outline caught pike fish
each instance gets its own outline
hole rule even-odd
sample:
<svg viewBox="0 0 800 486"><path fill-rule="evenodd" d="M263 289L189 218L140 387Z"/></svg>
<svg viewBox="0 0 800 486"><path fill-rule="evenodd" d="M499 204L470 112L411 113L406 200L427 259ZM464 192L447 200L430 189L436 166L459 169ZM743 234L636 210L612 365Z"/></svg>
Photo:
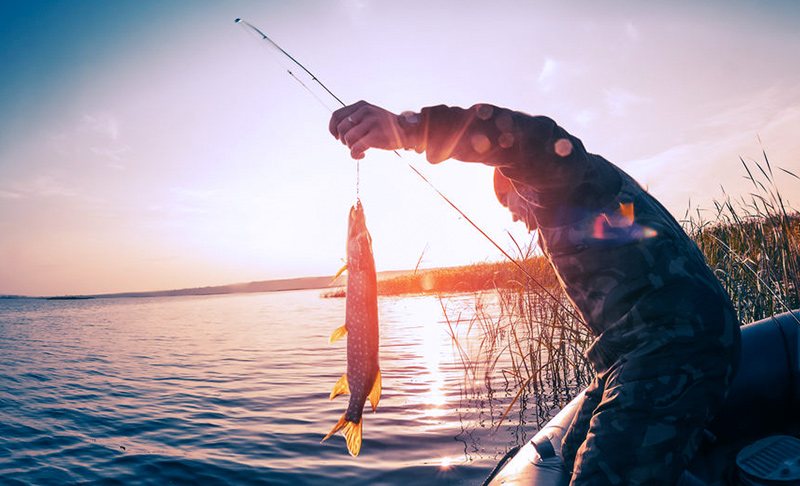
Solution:
<svg viewBox="0 0 800 486"><path fill-rule="evenodd" d="M381 376L378 357L379 339L376 274L370 234L367 230L363 208L360 200L350 209L348 225L347 254L347 264L342 270L347 269L346 314L345 325L333 332L330 339L331 343L347 335L347 371L336 383L330 396L331 400L339 395L349 393L350 397L347 409L333 428L323 439L324 441L340 430L344 433L349 453L354 456L358 455L361 447L363 407L368 398L374 412L379 402L381 391Z"/></svg>

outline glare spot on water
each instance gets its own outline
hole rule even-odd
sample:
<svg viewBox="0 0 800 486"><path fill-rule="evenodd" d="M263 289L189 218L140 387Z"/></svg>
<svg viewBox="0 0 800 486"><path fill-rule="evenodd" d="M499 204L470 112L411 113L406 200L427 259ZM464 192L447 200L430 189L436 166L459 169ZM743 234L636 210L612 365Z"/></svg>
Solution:
<svg viewBox="0 0 800 486"><path fill-rule="evenodd" d="M421 386L422 393L416 393L410 399L417 404L417 408L431 424L448 423L452 417L453 411L448 402L448 387L452 387L452 383L448 383L448 377L452 379L452 367L457 358L445 323L434 317L442 314L441 306L437 299L404 299L402 311L408 321L402 328L402 336L397 336L404 348L410 352L409 357L414 356L420 370L415 373L413 383Z"/></svg>
<svg viewBox="0 0 800 486"><path fill-rule="evenodd" d="M425 408L425 414L432 418L438 418L444 415L443 411L436 408L444 406L447 403L444 390L445 386L445 379L442 369L442 354L451 354L451 348L447 340L447 336L443 335L441 326L434 324L423 327L424 333L420 345L420 349L426 368L428 375L428 383L430 387L425 400L430 407Z"/></svg>
<svg viewBox="0 0 800 486"><path fill-rule="evenodd" d="M440 458L439 463L439 468L445 470L457 465L463 465L469 463L465 456L445 456Z"/></svg>

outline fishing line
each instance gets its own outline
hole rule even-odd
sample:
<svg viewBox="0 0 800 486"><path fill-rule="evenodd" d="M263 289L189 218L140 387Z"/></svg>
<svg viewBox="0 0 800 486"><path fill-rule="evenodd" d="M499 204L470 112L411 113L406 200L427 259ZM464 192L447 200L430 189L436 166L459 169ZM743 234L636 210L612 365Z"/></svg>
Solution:
<svg viewBox="0 0 800 486"><path fill-rule="evenodd" d="M415 167L410 163L406 161L408 167L433 189L436 193L456 211L510 261L546 294L556 302L571 316L582 322L582 318L566 305L541 283L524 267L498 244L447 197L426 177ZM348 106L339 98L310 71L257 27L237 17L234 22L250 29L300 68L331 97L343 107ZM334 111L307 85L293 73L290 69L286 69L287 73L298 82L310 93L330 112ZM356 176L356 194L358 200L360 188L360 164L357 159ZM405 161L398 151L394 150L395 154Z"/></svg>

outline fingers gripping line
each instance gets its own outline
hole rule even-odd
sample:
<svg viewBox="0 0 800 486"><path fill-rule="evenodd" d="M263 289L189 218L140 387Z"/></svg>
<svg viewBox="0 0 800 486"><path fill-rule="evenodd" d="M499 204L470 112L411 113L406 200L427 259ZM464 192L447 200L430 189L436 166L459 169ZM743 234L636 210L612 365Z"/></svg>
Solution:
<svg viewBox="0 0 800 486"><path fill-rule="evenodd" d="M364 152L370 148L378 148L388 150L395 150L403 147L403 141L402 134L394 114L363 101L351 106L338 110L332 117L329 127L331 134L351 149L351 156L355 159L360 159L364 157Z"/></svg>

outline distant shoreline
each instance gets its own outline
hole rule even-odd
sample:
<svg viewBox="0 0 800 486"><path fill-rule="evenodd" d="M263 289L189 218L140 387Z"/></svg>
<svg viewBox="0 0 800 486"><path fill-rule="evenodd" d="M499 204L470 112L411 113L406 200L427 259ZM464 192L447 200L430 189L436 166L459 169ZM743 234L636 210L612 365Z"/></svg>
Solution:
<svg viewBox="0 0 800 486"><path fill-rule="evenodd" d="M111 298L137 298L187 296L220 295L240 293L280 292L285 291L325 289L331 289L340 287L346 284L346 274L333 281L333 276L318 276L268 280L213 286L169 290L125 292L77 295L44 296L0 295L0 299L31 299L54 300L81 300ZM390 278L414 272L410 271L393 271L379 272L379 278Z"/></svg>

